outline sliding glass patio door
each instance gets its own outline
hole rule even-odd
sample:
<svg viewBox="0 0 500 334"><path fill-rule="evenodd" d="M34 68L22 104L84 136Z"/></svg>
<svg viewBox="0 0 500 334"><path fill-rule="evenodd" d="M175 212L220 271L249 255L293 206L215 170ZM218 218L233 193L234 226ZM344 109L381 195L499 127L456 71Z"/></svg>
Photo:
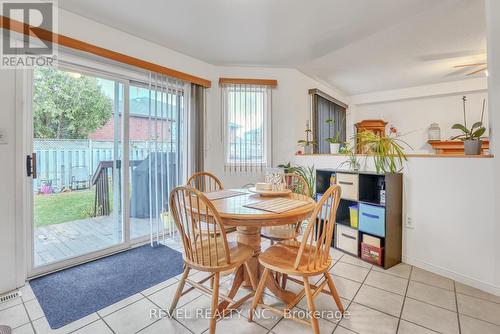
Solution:
<svg viewBox="0 0 500 334"><path fill-rule="evenodd" d="M169 216L168 202L170 190L182 183L186 175L186 143L185 88L183 82L150 73L138 79L73 64L66 64L59 68L38 68L32 71L30 98L31 106L32 129L27 137L33 153L26 162L32 166L34 176L29 177L33 218L30 228L29 252L31 257L30 276L34 276L94 259L149 241L154 245L173 235L174 226Z"/></svg>
<svg viewBox="0 0 500 334"><path fill-rule="evenodd" d="M124 243L124 225L121 216L122 203L121 168L121 157L123 149L122 135L124 84L116 80L71 69L36 68L33 73L33 100L32 104L33 126L33 150L32 163L36 168L36 176L33 180L33 264L34 268L48 266Z"/></svg>

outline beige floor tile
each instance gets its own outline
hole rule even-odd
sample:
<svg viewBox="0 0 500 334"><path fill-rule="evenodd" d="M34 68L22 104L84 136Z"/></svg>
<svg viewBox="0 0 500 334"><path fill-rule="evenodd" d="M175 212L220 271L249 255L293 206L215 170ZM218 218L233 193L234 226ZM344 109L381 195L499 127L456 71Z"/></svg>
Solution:
<svg viewBox="0 0 500 334"><path fill-rule="evenodd" d="M200 297L177 309L174 317L182 324L196 334L204 332L205 330L209 328L209 321L211 306L211 299L204 295L201 295ZM197 316L197 312L202 313L201 316Z"/></svg>
<svg viewBox="0 0 500 334"><path fill-rule="evenodd" d="M75 334L113 334L113 333L102 319L92 323L72 333Z"/></svg>
<svg viewBox="0 0 500 334"><path fill-rule="evenodd" d="M233 313L232 315L218 321L216 325L216 333L227 333L250 334L265 334L269 330L261 326L254 322L248 322L248 319L242 316L237 313Z"/></svg>
<svg viewBox="0 0 500 334"><path fill-rule="evenodd" d="M458 317L456 313L425 303L410 298L406 298L402 315L402 319L406 320L430 329L443 333L451 333L455 334L459 332L458 325Z"/></svg>
<svg viewBox="0 0 500 334"><path fill-rule="evenodd" d="M147 299L142 299L137 302L127 306L103 318L104 320L116 334L134 333L151 324L157 320L156 318L151 316L151 311L159 308Z"/></svg>
<svg viewBox="0 0 500 334"><path fill-rule="evenodd" d="M27 284L18 290L22 293L21 294L22 300L25 302L35 298L35 297L34 293L29 284L30 283L25 283Z"/></svg>
<svg viewBox="0 0 500 334"><path fill-rule="evenodd" d="M350 279L359 282L363 282L367 275L370 269L363 267L342 262L338 261L329 272L335 275Z"/></svg>
<svg viewBox="0 0 500 334"><path fill-rule="evenodd" d="M257 308L253 320L260 325L268 329L270 329L274 327L282 317L273 313L268 310L260 308ZM278 299L270 295L264 294L263 299L264 304L280 309L285 309L286 305ZM249 311L254 298L251 298L245 302L238 310L242 316L247 317L249 316ZM236 297L236 299L240 298L248 292L248 290L240 290Z"/></svg>
<svg viewBox="0 0 500 334"><path fill-rule="evenodd" d="M355 297L354 301L365 306L367 306L392 315L398 317L400 316L403 304L404 296L369 286L363 285Z"/></svg>
<svg viewBox="0 0 500 334"><path fill-rule="evenodd" d="M361 284L345 278L333 275L332 278L337 291L340 296L341 297L348 300L352 300L359 289L361 285Z"/></svg>
<svg viewBox="0 0 500 334"><path fill-rule="evenodd" d="M341 326L349 329L361 334L387 334L396 333L398 322L398 318L388 315L353 302L349 308L349 315L340 322Z"/></svg>
<svg viewBox="0 0 500 334"><path fill-rule="evenodd" d="M407 264L403 263L400 263L396 265L386 270L386 269L375 266L372 267L372 270L394 275L403 278L408 279L410 275L411 271L411 266Z"/></svg>
<svg viewBox="0 0 500 334"><path fill-rule="evenodd" d="M369 269L373 267L372 265L364 261L357 257L347 254L346 254L338 261L342 262L356 265L367 268Z"/></svg>
<svg viewBox="0 0 500 334"><path fill-rule="evenodd" d="M336 261L343 257L345 253L338 249L331 247L329 252L332 259Z"/></svg>
<svg viewBox="0 0 500 334"><path fill-rule="evenodd" d="M455 292L428 285L415 281L410 281L409 288L408 286L407 296L427 303L445 308L451 311L456 312L457 308L455 298Z"/></svg>
<svg viewBox="0 0 500 334"><path fill-rule="evenodd" d="M0 303L0 311L11 307L14 306L21 304L23 302L21 298L22 297L17 297L17 298L10 300L6 302Z"/></svg>
<svg viewBox="0 0 500 334"><path fill-rule="evenodd" d="M399 325L398 334L434 334L437 332L428 329L406 321L405 320L401 320Z"/></svg>
<svg viewBox="0 0 500 334"><path fill-rule="evenodd" d="M148 296L149 299L160 307L164 309L169 309L174 296L175 296L176 290L178 286L178 283L174 283L176 284L171 285ZM176 307L180 307L189 302L195 299L200 296L200 292L194 290L181 297ZM189 287L185 286L184 290Z"/></svg>
<svg viewBox="0 0 500 334"><path fill-rule="evenodd" d="M473 287L457 282L455 282L456 290L457 293L459 293L470 296L486 300L491 302L500 303L500 297Z"/></svg>
<svg viewBox="0 0 500 334"><path fill-rule="evenodd" d="M24 325L16 328L12 330L12 334L33 334L35 333L31 324L32 323L28 323Z"/></svg>
<svg viewBox="0 0 500 334"><path fill-rule="evenodd" d="M425 270L415 267L414 266L411 276L411 280L417 281L423 283L430 285L453 291L454 289L453 280L447 278Z"/></svg>
<svg viewBox="0 0 500 334"><path fill-rule="evenodd" d="M185 334L189 334L191 333L188 329L183 326L176 320L172 318L163 318L142 330L137 333L140 334L151 334L166 333Z"/></svg>
<svg viewBox="0 0 500 334"><path fill-rule="evenodd" d="M334 300L332 296L323 293L319 293L314 300L315 310L322 312L323 318L331 322L339 322L341 318L341 315ZM308 309L307 305L307 301L304 296L297 306L304 310ZM344 307L346 310L349 304L349 300L342 298L341 299L342 304Z"/></svg>
<svg viewBox="0 0 500 334"><path fill-rule="evenodd" d="M335 329L334 334L356 334L356 332L354 332L348 329L344 328L340 326L339 326Z"/></svg>
<svg viewBox="0 0 500 334"><path fill-rule="evenodd" d="M19 304L10 308L0 311L0 324L9 326L13 328L18 327L27 323L30 321L23 305Z"/></svg>
<svg viewBox="0 0 500 334"><path fill-rule="evenodd" d="M101 317L104 317L120 309L137 301L145 297L142 294L138 293L122 300L116 303L102 309L97 312Z"/></svg>
<svg viewBox="0 0 500 334"><path fill-rule="evenodd" d="M37 320L33 321L33 325L37 334L65 334L70 333L87 325L99 319L98 313L93 313L85 317L75 321L60 328L53 330L50 327L45 317L41 318Z"/></svg>
<svg viewBox="0 0 500 334"><path fill-rule="evenodd" d="M480 299L460 294L457 294L458 308L459 312L468 316L493 323L500 326L500 304L490 302Z"/></svg>
<svg viewBox="0 0 500 334"><path fill-rule="evenodd" d="M408 281L405 279L388 274L376 271L371 271L366 279L365 284L388 291L402 295L404 295L407 287Z"/></svg>
<svg viewBox="0 0 500 334"><path fill-rule="evenodd" d="M178 280L174 277L155 285L149 288L144 290L141 292L143 295L148 296L160 290L173 284L178 282Z"/></svg>
<svg viewBox="0 0 500 334"><path fill-rule="evenodd" d="M500 326L495 325L487 322L472 318L462 314L460 316L461 334L500 334Z"/></svg>
<svg viewBox="0 0 500 334"><path fill-rule="evenodd" d="M312 328L313 327L302 324L290 319L283 319L273 328L272 332L276 334L298 334L313 333ZM320 329L320 333L332 333L336 325L335 323L321 319L318 319ZM300 314L297 315L300 316Z"/></svg>
<svg viewBox="0 0 500 334"><path fill-rule="evenodd" d="M41 318L45 316L43 311L37 299L33 299L25 303L25 306L29 316L30 320L33 321L37 319Z"/></svg>

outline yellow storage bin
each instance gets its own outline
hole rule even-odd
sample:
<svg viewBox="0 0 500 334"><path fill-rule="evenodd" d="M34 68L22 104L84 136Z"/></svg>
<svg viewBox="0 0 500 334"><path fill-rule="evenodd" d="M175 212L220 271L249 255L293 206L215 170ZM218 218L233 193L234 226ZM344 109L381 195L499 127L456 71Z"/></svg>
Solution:
<svg viewBox="0 0 500 334"><path fill-rule="evenodd" d="M356 205L354 205L349 207L350 215L350 223L352 228L358 228L358 206Z"/></svg>

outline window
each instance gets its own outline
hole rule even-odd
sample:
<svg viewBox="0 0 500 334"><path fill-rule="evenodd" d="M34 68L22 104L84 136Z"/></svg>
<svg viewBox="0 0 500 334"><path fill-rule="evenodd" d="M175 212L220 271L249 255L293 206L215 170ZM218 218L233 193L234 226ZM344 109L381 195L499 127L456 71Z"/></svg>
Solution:
<svg viewBox="0 0 500 334"><path fill-rule="evenodd" d="M340 144L346 142L346 113L347 105L317 89L311 89L309 92L312 98L313 139L317 144L314 148L314 153L325 154L331 153L330 152L329 142L325 139L330 138L336 138Z"/></svg>
<svg viewBox="0 0 500 334"><path fill-rule="evenodd" d="M224 84L222 91L223 119L223 127L224 131L223 138L225 153L225 168L231 172L248 172L261 171L263 167L271 165L272 161L271 142L271 88L267 86L244 84Z"/></svg>

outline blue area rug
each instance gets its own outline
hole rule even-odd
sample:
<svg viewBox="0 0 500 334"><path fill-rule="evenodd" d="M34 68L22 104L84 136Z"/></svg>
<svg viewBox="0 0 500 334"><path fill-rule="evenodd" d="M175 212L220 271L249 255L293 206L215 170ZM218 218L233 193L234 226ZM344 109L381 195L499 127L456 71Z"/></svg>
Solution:
<svg viewBox="0 0 500 334"><path fill-rule="evenodd" d="M168 247L162 245L154 248L149 245L145 245L137 248L68 269L31 280L30 284L39 302L52 329L56 329L97 311L164 281L181 273L183 269L182 254Z"/></svg>

